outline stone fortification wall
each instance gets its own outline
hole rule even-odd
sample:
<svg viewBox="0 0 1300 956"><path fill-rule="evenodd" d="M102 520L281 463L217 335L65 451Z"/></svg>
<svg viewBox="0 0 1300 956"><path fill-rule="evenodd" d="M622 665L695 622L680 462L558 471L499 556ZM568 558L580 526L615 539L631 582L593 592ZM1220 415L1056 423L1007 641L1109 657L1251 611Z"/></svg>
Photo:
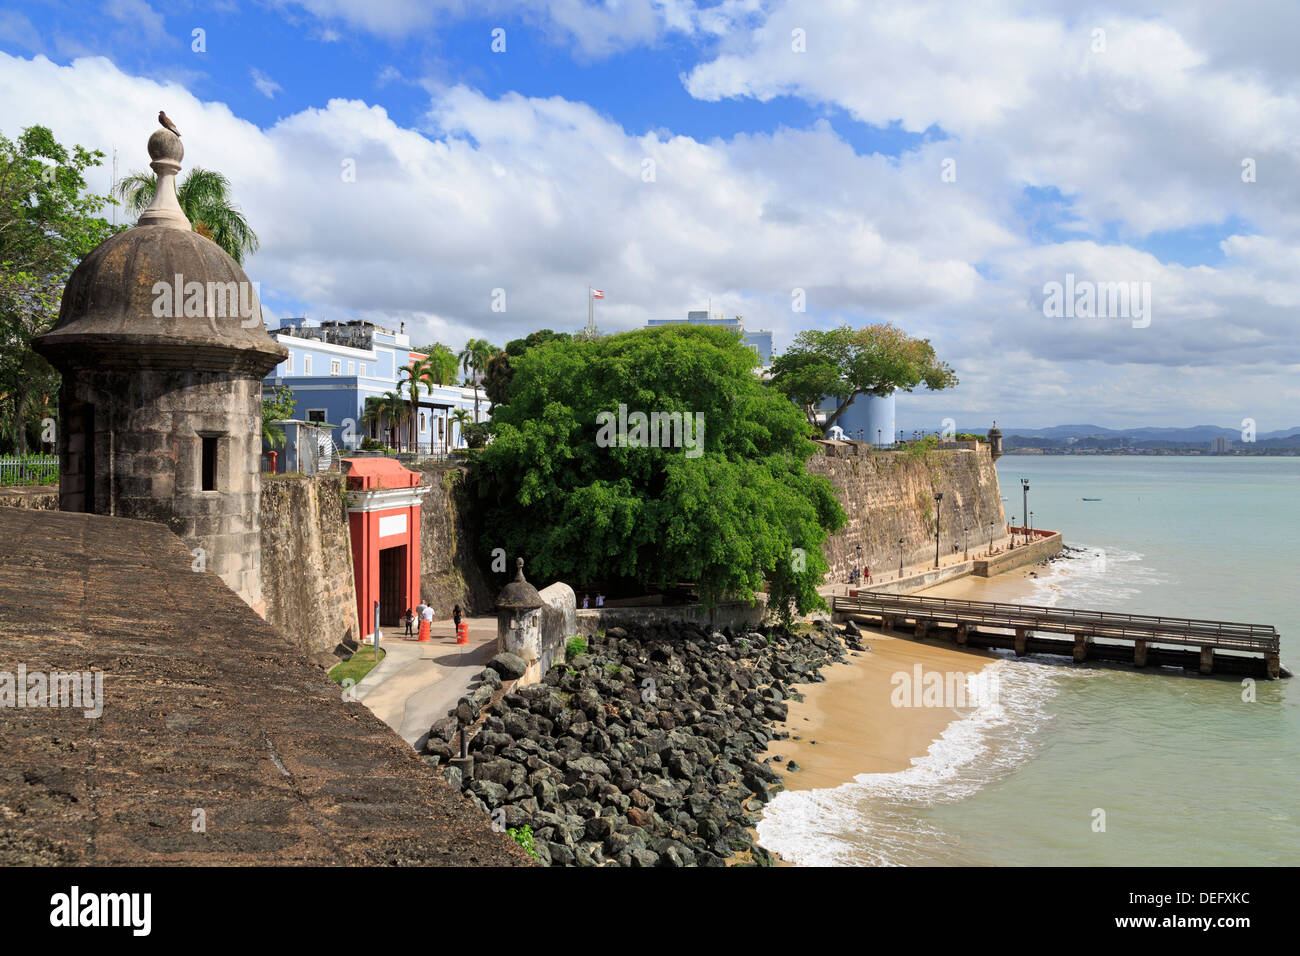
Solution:
<svg viewBox="0 0 1300 956"><path fill-rule="evenodd" d="M311 477L300 475L265 475L261 487L262 594L266 603L266 620L280 633L290 638L303 654L321 664L332 664L345 645L356 643L359 633L355 585L343 477L331 474Z"/></svg>
<svg viewBox="0 0 1300 956"><path fill-rule="evenodd" d="M969 528L971 550L987 539L990 522L997 536L1004 534L1005 521L997 475L986 444L974 449L958 448L920 453L873 450L869 444L856 442L819 442L823 450L808 461L808 472L825 475L832 483L849 520L841 532L828 538L823 548L831 568L826 583L843 583L856 563L866 564L877 574L898 568L900 557L908 565L933 560L935 544L935 492L945 495L939 510L940 552L951 556L953 542L963 545L963 528Z"/></svg>
<svg viewBox="0 0 1300 956"><path fill-rule="evenodd" d="M510 577L503 572L496 583L489 586L477 562L475 549L476 531L475 513L466 490L464 465L408 465L423 474L423 484L432 489L422 498L421 517L421 589L424 597L434 608L438 619L450 618L453 605L459 604L466 615L495 613L495 595Z"/></svg>

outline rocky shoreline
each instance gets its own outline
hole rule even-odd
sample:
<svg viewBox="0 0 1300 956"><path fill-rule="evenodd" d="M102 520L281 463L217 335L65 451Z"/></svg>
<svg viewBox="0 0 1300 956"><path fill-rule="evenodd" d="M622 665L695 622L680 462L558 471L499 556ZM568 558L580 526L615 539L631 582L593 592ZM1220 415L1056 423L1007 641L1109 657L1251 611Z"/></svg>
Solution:
<svg viewBox="0 0 1300 956"><path fill-rule="evenodd" d="M497 655L453 713L433 725L423 759L442 768L445 778L505 829L531 828L536 857L546 865L713 866L772 863L772 856L755 842L754 830L762 805L781 789L781 778L767 761L757 759L771 741L790 737L773 724L786 719L788 699L802 699L795 685L822 680L821 668L865 649L856 628L819 621L796 634L777 626L736 634L683 623L611 628L593 639L586 651L550 668L539 684L515 690L514 679L523 674L523 661L511 654ZM461 727L472 733L466 758L458 757Z"/></svg>

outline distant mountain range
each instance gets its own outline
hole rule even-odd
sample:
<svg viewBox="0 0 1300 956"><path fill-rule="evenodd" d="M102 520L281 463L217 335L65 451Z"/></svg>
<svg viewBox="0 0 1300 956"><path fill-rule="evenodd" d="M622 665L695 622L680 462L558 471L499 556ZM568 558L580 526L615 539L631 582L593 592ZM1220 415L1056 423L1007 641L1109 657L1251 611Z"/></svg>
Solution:
<svg viewBox="0 0 1300 956"><path fill-rule="evenodd" d="M1086 424L1069 424L1040 428L1023 428L999 426L1005 437L1013 436L1056 440L1096 438L1113 440L1126 439L1133 441L1161 441L1191 444L1196 443L1209 443L1213 438L1220 437L1239 442L1243 439L1241 427L1232 428L1206 425L1179 428L1169 427L1147 427L1116 429ZM1285 429L1256 433L1256 441L1264 441L1272 439L1300 439L1300 425Z"/></svg>

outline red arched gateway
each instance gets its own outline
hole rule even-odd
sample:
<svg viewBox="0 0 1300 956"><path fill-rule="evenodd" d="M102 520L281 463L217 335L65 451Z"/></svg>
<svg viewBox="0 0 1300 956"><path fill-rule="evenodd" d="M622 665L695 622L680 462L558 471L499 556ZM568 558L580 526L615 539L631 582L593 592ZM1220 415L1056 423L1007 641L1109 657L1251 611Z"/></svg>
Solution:
<svg viewBox="0 0 1300 956"><path fill-rule="evenodd" d="M379 602L381 627L396 627L406 609L420 603L420 505L422 496L430 489L421 486L421 475L388 458L343 458L342 462L347 475L348 507L360 632L373 641L375 601Z"/></svg>

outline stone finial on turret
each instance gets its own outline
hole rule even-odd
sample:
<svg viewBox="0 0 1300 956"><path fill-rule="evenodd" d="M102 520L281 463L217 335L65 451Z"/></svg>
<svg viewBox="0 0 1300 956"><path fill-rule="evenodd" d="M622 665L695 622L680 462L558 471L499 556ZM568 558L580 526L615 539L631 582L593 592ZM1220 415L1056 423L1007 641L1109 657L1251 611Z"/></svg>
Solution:
<svg viewBox="0 0 1300 956"><path fill-rule="evenodd" d="M534 586L526 581L523 572L524 561L522 557L516 557L517 574L513 581L506 585L499 594L496 604L496 608L511 611L527 612L541 607L543 602Z"/></svg>
<svg viewBox="0 0 1300 956"><path fill-rule="evenodd" d="M184 152L180 137L165 128L159 128L150 136L147 147L151 160L150 165L156 175L156 186L153 198L149 205L141 214L136 226L165 226L190 231L193 227L178 203L176 189L176 177L180 170Z"/></svg>

